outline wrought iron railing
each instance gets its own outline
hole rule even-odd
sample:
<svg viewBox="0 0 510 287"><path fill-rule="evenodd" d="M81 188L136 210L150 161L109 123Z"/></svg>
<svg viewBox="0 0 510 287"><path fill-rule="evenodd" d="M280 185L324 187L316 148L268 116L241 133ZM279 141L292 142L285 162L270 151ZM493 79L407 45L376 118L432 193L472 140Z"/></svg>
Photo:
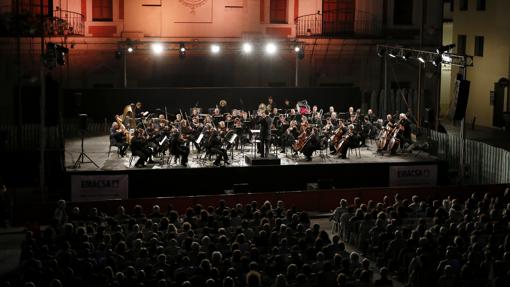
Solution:
<svg viewBox="0 0 510 287"><path fill-rule="evenodd" d="M85 18L82 14L75 12L64 10L55 10L53 13L53 17L48 17L46 24L45 31L47 35L64 36L83 36L85 33Z"/></svg>
<svg viewBox="0 0 510 287"><path fill-rule="evenodd" d="M350 37L377 36L381 34L381 23L378 23L378 18L373 14L362 11L357 11L354 13L341 9L326 11L300 16L295 19L296 27L296 37L334 37L341 36Z"/></svg>

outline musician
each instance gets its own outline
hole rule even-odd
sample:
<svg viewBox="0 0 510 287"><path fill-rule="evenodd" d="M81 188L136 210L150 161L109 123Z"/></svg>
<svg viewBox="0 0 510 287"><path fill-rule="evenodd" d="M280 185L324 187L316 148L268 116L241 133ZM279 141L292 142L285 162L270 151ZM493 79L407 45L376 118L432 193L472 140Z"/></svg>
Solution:
<svg viewBox="0 0 510 287"><path fill-rule="evenodd" d="M368 118L371 123L375 123L373 122L377 121L377 116L374 114L372 109L368 109L367 114Z"/></svg>
<svg viewBox="0 0 510 287"><path fill-rule="evenodd" d="M285 99L284 102L282 109L284 113L289 113L292 108L292 106L289 100L287 99Z"/></svg>
<svg viewBox="0 0 510 287"><path fill-rule="evenodd" d="M268 98L268 102L266 106L266 111L267 109L270 113L275 107L274 102L272 97L270 95Z"/></svg>
<svg viewBox="0 0 510 287"><path fill-rule="evenodd" d="M330 118L331 122L334 127L338 126L339 122L339 119L337 117L337 113L333 111L331 114Z"/></svg>
<svg viewBox="0 0 510 287"><path fill-rule="evenodd" d="M273 119L267 114L269 114L267 110L264 111L260 110L258 114L259 117L256 123L260 125L260 141L258 150L261 155L261 157L266 157L268 156L270 152L271 134L271 128L273 121Z"/></svg>
<svg viewBox="0 0 510 287"><path fill-rule="evenodd" d="M402 148L405 144L410 144L412 143L411 136L411 127L410 122L407 117L406 114L402 113L399 116L400 121L399 123L401 131L402 136L401 140L401 144Z"/></svg>
<svg viewBox="0 0 510 287"><path fill-rule="evenodd" d="M221 115L228 113L227 101L223 99L222 100L221 99L219 103L218 110L219 114L223 114Z"/></svg>
<svg viewBox="0 0 510 287"><path fill-rule="evenodd" d="M135 104L133 109L134 115L137 118L142 118L143 116L143 111L142 109L143 107L141 102L136 102L136 104Z"/></svg>
<svg viewBox="0 0 510 287"><path fill-rule="evenodd" d="M330 106L327 113L325 113L325 116L330 117L332 117L332 114L335 113L335 110L333 106Z"/></svg>
<svg viewBox="0 0 510 287"><path fill-rule="evenodd" d="M215 108L213 111L212 119L215 125L216 125L221 121L223 120L223 115L220 110L219 108Z"/></svg>
<svg viewBox="0 0 510 287"><path fill-rule="evenodd" d="M394 121L393 120L393 116L391 114L387 114L386 119L383 123L383 127L384 125L385 127L389 125L387 124L393 125Z"/></svg>
<svg viewBox="0 0 510 287"><path fill-rule="evenodd" d="M314 127L307 134L309 138L305 146L303 147L302 152L305 156L306 157L306 161L311 161L312 159L312 155L314 151L320 149L320 142L318 134L318 129Z"/></svg>
<svg viewBox="0 0 510 287"><path fill-rule="evenodd" d="M342 139L341 145L338 151L340 154L339 153L339 158L344 159L346 159L346 155L351 141L354 135L354 124L353 126L352 124L348 126L346 135Z"/></svg>
<svg viewBox="0 0 510 287"><path fill-rule="evenodd" d="M354 109L352 106L348 108L348 112L349 116L353 116L352 115L356 113L354 113Z"/></svg>
<svg viewBox="0 0 510 287"><path fill-rule="evenodd" d="M322 128L322 117L320 113L312 113L312 116L311 123L316 126L320 128Z"/></svg>
<svg viewBox="0 0 510 287"><path fill-rule="evenodd" d="M152 150L147 146L147 142L145 136L144 138L144 133L143 129L137 129L134 133L134 137L131 141L131 150L132 154L138 156L139 158L134 166L139 168L141 167L145 167L146 165L146 161L149 159L148 163L154 163L151 158L152 154Z"/></svg>
<svg viewBox="0 0 510 287"><path fill-rule="evenodd" d="M223 160L226 165L230 164L228 160L228 157L226 149L222 148L222 141L219 133L215 128L211 127L210 128L210 134L208 139L207 148L210 154L216 155L216 159L213 164L216 166L220 166L221 160Z"/></svg>
<svg viewBox="0 0 510 287"><path fill-rule="evenodd" d="M181 166L186 167L187 165L188 160L188 156L190 152L189 146L188 146L186 141L182 132L177 131L172 134L170 149L171 154L175 156L176 158L180 158L180 162Z"/></svg>
<svg viewBox="0 0 510 287"><path fill-rule="evenodd" d="M120 156L124 157L126 152L129 145L127 142L126 134L128 131L124 128L121 127L117 122L113 122L110 131L110 145L118 147Z"/></svg>

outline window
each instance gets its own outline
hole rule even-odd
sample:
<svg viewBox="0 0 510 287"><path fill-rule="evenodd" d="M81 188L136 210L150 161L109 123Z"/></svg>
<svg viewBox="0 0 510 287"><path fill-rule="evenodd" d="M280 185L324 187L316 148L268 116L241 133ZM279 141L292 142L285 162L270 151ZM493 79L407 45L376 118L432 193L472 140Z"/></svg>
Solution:
<svg viewBox="0 0 510 287"><path fill-rule="evenodd" d="M112 0L93 0L92 5L92 15L93 21L112 21L113 19L113 9Z"/></svg>
<svg viewBox="0 0 510 287"><path fill-rule="evenodd" d="M484 37L482 36L475 36L475 48L474 55L476 56L483 57L484 49Z"/></svg>
<svg viewBox="0 0 510 287"><path fill-rule="evenodd" d="M270 3L270 23L275 24L286 24L287 22L287 0L271 0Z"/></svg>
<svg viewBox="0 0 510 287"><path fill-rule="evenodd" d="M413 1L411 0L395 0L394 3L394 24L397 25L412 25L413 23Z"/></svg>
<svg viewBox="0 0 510 287"><path fill-rule="evenodd" d="M459 3L459 10L463 11L467 11L468 9L468 0L460 0Z"/></svg>
<svg viewBox="0 0 510 287"><path fill-rule="evenodd" d="M460 35L459 33L457 40L457 54L464 55L466 54L466 35Z"/></svg>
<svg viewBox="0 0 510 287"><path fill-rule="evenodd" d="M477 10L480 11L485 11L486 9L486 1L484 0L477 0Z"/></svg>

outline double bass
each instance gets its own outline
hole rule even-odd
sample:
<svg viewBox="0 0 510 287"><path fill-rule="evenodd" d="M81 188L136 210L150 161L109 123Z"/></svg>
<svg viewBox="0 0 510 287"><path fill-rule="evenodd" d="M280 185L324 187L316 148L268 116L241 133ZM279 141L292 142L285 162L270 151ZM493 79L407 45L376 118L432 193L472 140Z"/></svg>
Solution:
<svg viewBox="0 0 510 287"><path fill-rule="evenodd" d="M400 135L403 131L403 128L401 124L401 120L399 120L399 121L395 126L391 132L390 135L387 150L392 154L394 154L400 145L401 139L400 140Z"/></svg>

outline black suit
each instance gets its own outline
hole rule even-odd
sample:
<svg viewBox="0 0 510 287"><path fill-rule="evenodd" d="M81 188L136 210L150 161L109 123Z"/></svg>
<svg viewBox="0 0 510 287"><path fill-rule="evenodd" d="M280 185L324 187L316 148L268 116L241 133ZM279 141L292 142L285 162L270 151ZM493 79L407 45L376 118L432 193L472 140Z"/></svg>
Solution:
<svg viewBox="0 0 510 287"><path fill-rule="evenodd" d="M271 132L271 128L273 121L272 117L267 116L265 117L260 117L258 121L258 124L260 124L260 142L258 150L262 157L266 157L268 156L270 152Z"/></svg>

